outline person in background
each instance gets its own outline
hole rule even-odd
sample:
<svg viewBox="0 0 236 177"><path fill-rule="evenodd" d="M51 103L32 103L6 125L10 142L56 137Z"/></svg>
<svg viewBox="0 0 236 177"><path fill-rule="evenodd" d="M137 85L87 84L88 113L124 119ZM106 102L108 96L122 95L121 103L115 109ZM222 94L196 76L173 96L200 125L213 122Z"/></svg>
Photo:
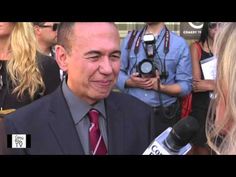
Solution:
<svg viewBox="0 0 236 177"><path fill-rule="evenodd" d="M192 80L192 70L189 46L183 38L170 31L163 22L146 22L146 25L140 30L128 34L127 36L123 41L121 48L121 67L118 79L117 86L122 92L129 94L141 100L150 106L155 112L154 124L158 127L157 134L162 133L166 128L171 127L180 120L180 105L178 101L179 97L186 95L190 92L192 88L191 84ZM152 64L154 69L150 70L151 72L145 74Z"/></svg>
<svg viewBox="0 0 236 177"><path fill-rule="evenodd" d="M236 154L236 111L235 113L236 107L236 59L236 25L235 21L230 23L224 23L216 35L213 47L214 53L218 59L217 62L217 70L215 96L216 94L216 99L213 99L210 105L209 110L207 117L206 132L208 145L218 154Z"/></svg>
<svg viewBox="0 0 236 177"><path fill-rule="evenodd" d="M57 31L60 23L58 22L33 22L34 30L36 36L37 42L37 50L44 55L52 57L54 59L56 59L55 52L55 46L57 42ZM63 80L63 79L66 74L66 73L61 70L59 70L59 72L61 80Z"/></svg>
<svg viewBox="0 0 236 177"><path fill-rule="evenodd" d="M196 118L199 122L200 128L193 141L193 147L190 154L197 155L205 155L210 154L210 149L207 144L205 129L206 118L210 100L210 96L215 87L215 80L206 78L204 78L203 72L201 68L201 63L207 60L213 56L212 48L214 40L215 35L219 27L219 23L215 22L204 22L199 41L195 42L191 45L191 51L193 78L193 82L192 105L192 111L190 115Z"/></svg>
<svg viewBox="0 0 236 177"><path fill-rule="evenodd" d="M56 45L57 41L57 32L59 24L58 22L33 22L35 34L36 36L38 47L38 51L43 54L49 56L53 56L51 57L55 58L55 51L54 46Z"/></svg>
<svg viewBox="0 0 236 177"><path fill-rule="evenodd" d="M114 23L96 22L64 22L60 24L58 32L58 44L56 47L57 62L62 70L68 73L61 86L53 93L19 110L5 118L5 129L7 134L27 133L31 135L31 148L25 149L13 149L11 154L49 154L106 155L115 155L142 154L156 136L156 132L152 122L153 113L152 109L140 100L128 95L111 91L116 82L120 68L120 39L118 29Z"/></svg>
<svg viewBox="0 0 236 177"><path fill-rule="evenodd" d="M59 75L55 75L59 70L57 63L53 60L51 60L36 52L36 41L34 33L32 24L25 22L0 22L0 109L0 115L3 116L14 111L19 108L26 105L39 98L50 93L56 89L60 83Z"/></svg>

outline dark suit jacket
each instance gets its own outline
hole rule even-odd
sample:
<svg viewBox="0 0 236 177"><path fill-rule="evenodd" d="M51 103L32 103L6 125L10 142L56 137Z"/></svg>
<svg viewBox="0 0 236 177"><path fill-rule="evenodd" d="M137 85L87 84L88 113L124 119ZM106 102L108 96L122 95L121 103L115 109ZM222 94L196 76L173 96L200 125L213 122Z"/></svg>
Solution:
<svg viewBox="0 0 236 177"><path fill-rule="evenodd" d="M61 82L60 75L60 69L55 59L49 56L44 55L38 52L37 55L38 62L39 68L43 78L44 84L45 82L46 89L44 95L50 94L51 93L56 90L58 86L59 86Z"/></svg>
<svg viewBox="0 0 236 177"><path fill-rule="evenodd" d="M83 149L68 107L60 86L55 92L29 105L17 110L16 112L6 117L6 121L5 123L8 134L16 133L29 134L31 135L31 148L21 150L17 150L12 153L21 154L75 154L82 155L84 154ZM125 94L112 92L105 102L105 106L107 115L108 145L108 153L112 155L115 154L142 154L155 137L155 131L152 122L153 113L151 108L137 99L131 96Z"/></svg>

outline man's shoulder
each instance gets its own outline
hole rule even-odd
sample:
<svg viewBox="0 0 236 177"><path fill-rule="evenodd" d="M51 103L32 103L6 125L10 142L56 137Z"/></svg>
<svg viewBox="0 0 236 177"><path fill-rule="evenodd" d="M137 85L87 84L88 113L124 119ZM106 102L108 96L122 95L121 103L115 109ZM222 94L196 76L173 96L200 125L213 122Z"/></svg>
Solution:
<svg viewBox="0 0 236 177"><path fill-rule="evenodd" d="M120 105L118 106L122 106L128 109L129 108L134 108L138 109L136 108L147 109L151 109L151 107L139 99L131 95L125 93L119 92L111 92L110 97L110 99L112 99L118 104Z"/></svg>
<svg viewBox="0 0 236 177"><path fill-rule="evenodd" d="M173 39L173 40L177 40L181 43L185 43L184 44L188 42L183 38L183 37L172 31L171 30L171 35Z"/></svg>
<svg viewBox="0 0 236 177"><path fill-rule="evenodd" d="M8 116L5 117L8 119L10 119L14 117L18 117L22 115L29 115L34 116L36 112L37 113L40 113L41 110L45 108L45 106L49 103L50 97L50 95L46 95L48 96L44 96L44 97L33 102L28 105L22 107L16 110L17 111L13 113Z"/></svg>
<svg viewBox="0 0 236 177"><path fill-rule="evenodd" d="M124 39L127 43L129 39L130 41L132 35L134 39L136 39L138 35L142 30L142 28L138 29L129 30L126 35Z"/></svg>
<svg viewBox="0 0 236 177"><path fill-rule="evenodd" d="M57 95L58 97L57 91L52 92L54 93L45 96L37 100L36 100L29 104L16 110L15 112L5 117L7 120L20 123L21 122L26 122L38 119L38 118L43 120L46 116L42 116L48 114L51 103L51 102Z"/></svg>
<svg viewBox="0 0 236 177"><path fill-rule="evenodd" d="M39 52L37 52L37 59L38 63L42 65L42 66L51 65L57 65L57 64L54 58L50 56L45 55Z"/></svg>

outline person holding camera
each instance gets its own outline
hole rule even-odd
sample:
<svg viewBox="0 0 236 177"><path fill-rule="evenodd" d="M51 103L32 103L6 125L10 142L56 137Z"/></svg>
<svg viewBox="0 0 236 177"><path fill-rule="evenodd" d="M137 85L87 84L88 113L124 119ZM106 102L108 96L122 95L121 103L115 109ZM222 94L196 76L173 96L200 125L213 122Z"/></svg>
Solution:
<svg viewBox="0 0 236 177"><path fill-rule="evenodd" d="M121 91L138 98L152 107L155 113L154 122L156 128L157 134L162 133L166 128L171 127L180 119L180 106L178 102L178 97L186 95L191 92L192 72L192 67L189 47L187 43L183 38L168 30L164 22L146 22L146 24L141 30L130 32L123 41L121 48L121 67L117 83L117 86Z"/></svg>

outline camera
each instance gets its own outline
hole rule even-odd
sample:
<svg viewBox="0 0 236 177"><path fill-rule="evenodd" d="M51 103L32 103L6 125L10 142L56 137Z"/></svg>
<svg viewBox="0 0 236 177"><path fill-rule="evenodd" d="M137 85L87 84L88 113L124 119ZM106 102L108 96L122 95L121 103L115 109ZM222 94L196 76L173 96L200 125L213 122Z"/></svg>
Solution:
<svg viewBox="0 0 236 177"><path fill-rule="evenodd" d="M136 68L138 73L140 77L155 77L156 75L157 65L154 60L155 53L156 51L155 40L155 36L153 34L149 33L150 34L145 34L143 37L144 44L144 48L146 53L147 59L143 59L142 61L138 63Z"/></svg>

